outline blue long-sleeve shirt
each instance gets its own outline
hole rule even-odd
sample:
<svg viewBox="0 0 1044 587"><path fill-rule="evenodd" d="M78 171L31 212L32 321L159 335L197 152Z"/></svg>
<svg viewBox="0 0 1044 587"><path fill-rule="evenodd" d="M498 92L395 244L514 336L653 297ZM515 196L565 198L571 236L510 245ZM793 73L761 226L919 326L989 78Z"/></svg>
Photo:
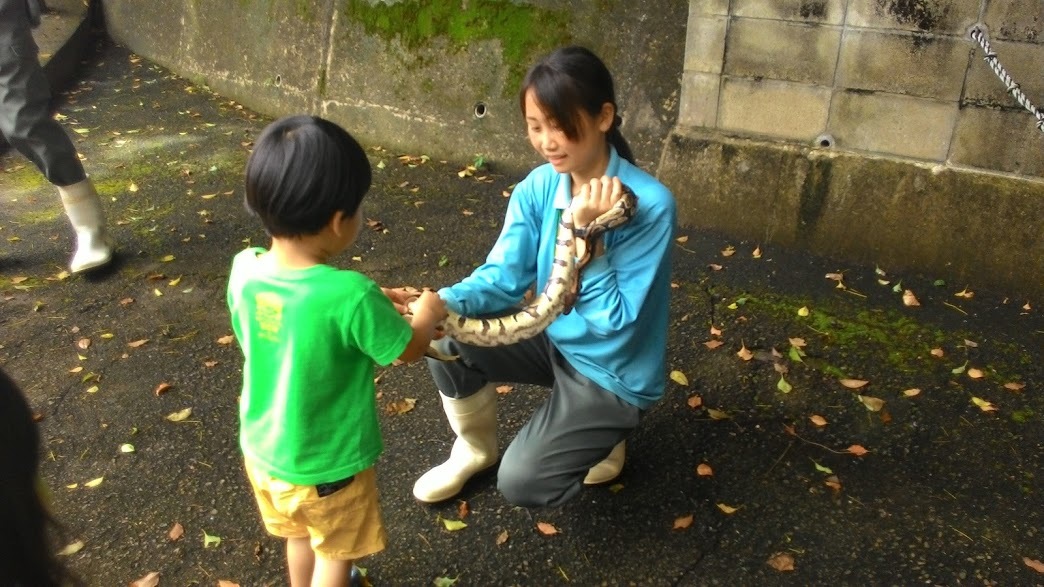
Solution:
<svg viewBox="0 0 1044 587"><path fill-rule="evenodd" d="M612 147L606 175L619 177L637 196L637 213L629 222L605 234L605 254L591 260L581 273L580 295L571 312L560 316L547 328L547 335L572 366L589 379L641 409L647 409L664 394L670 285L670 254L676 223L676 204L670 191L652 176L621 158ZM483 265L459 283L438 291L451 310L469 316L503 313L517 303L532 284L541 291L551 272L561 211L569 206L572 196L570 175L556 173L549 163L533 170L513 191L501 233Z"/></svg>

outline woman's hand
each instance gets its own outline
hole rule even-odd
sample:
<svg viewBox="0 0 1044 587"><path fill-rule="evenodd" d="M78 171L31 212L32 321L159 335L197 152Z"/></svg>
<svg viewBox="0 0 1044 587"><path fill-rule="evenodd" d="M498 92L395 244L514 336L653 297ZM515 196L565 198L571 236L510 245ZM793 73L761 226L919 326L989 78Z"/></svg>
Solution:
<svg viewBox="0 0 1044 587"><path fill-rule="evenodd" d="M621 183L618 177L604 176L600 178L596 178L581 186L578 194L572 200L570 206L574 227L583 228L598 217L613 207L622 197L623 192Z"/></svg>

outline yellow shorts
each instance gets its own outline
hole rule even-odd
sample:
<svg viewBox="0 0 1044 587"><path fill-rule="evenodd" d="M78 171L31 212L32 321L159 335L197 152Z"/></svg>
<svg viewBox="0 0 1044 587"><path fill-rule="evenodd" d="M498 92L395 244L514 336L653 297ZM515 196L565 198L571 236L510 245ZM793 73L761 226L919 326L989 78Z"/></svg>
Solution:
<svg viewBox="0 0 1044 587"><path fill-rule="evenodd" d="M247 462L246 469L266 530L272 535L283 538L309 538L314 553L330 560L353 560L383 550L387 543L379 507L375 473L372 467L355 475L352 482L331 494L319 498L316 486L299 486L269 476Z"/></svg>

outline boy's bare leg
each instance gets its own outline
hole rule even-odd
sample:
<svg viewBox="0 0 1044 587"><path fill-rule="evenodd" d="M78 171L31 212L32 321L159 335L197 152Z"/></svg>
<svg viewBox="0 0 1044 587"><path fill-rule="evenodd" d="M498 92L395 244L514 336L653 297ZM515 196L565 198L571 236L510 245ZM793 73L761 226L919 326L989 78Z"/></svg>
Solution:
<svg viewBox="0 0 1044 587"><path fill-rule="evenodd" d="M316 565L315 557L310 544L310 537L287 539L286 550L291 587L310 587L313 583L313 571Z"/></svg>
<svg viewBox="0 0 1044 587"><path fill-rule="evenodd" d="M312 579L311 587L344 587L349 585L353 561L349 560L332 560L326 559L320 556L315 556L315 561L314 572Z"/></svg>

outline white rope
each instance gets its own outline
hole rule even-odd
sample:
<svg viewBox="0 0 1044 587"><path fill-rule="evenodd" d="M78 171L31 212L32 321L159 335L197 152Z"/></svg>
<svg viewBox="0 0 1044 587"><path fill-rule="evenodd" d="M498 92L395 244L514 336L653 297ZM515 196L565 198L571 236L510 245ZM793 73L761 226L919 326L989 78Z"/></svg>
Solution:
<svg viewBox="0 0 1044 587"><path fill-rule="evenodd" d="M979 43L985 53L984 59L990 67L1005 85L1007 90L1017 102L1037 117L1037 128L1044 133L1044 112L1033 104L1021 89L1019 84L1015 82L999 62L996 55L992 50L981 27L975 25L970 32L972 39Z"/></svg>

